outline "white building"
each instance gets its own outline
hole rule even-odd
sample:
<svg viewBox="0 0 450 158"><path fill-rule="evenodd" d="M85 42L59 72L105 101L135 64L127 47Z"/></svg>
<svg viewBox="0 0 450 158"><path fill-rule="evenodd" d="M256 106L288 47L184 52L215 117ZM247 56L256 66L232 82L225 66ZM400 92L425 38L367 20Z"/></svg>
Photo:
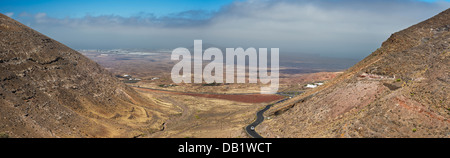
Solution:
<svg viewBox="0 0 450 158"><path fill-rule="evenodd" d="M321 82L318 83L308 84L307 83L306 88L317 88L317 87L322 85L325 83L319 83Z"/></svg>
<svg viewBox="0 0 450 158"><path fill-rule="evenodd" d="M308 84L307 83L306 88L317 88L317 85L315 84Z"/></svg>

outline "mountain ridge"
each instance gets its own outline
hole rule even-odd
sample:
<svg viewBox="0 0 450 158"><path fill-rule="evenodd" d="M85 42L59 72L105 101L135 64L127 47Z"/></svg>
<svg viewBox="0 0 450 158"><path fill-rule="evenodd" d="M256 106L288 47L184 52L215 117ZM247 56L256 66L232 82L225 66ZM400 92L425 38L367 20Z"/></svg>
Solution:
<svg viewBox="0 0 450 158"><path fill-rule="evenodd" d="M147 103L147 99L141 96L131 88L122 83L109 72L93 61L66 46L0 13L0 33L1 37L0 46L0 117L1 126L0 132L5 133L12 137L131 137L142 133L141 127L150 126L158 122L156 114L150 114L156 119L146 116L141 112L150 113L147 111L158 111L156 107ZM132 108L140 108L132 112L125 112Z"/></svg>
<svg viewBox="0 0 450 158"><path fill-rule="evenodd" d="M449 42L450 10L448 9L429 19L393 34L384 42L380 48L341 75L318 88L310 91L294 99L295 101L276 106L268 111L267 115L274 116L274 119L264 122L260 130L263 136L270 137L449 137L450 133L444 131L448 131L450 110L448 97L449 73Z"/></svg>

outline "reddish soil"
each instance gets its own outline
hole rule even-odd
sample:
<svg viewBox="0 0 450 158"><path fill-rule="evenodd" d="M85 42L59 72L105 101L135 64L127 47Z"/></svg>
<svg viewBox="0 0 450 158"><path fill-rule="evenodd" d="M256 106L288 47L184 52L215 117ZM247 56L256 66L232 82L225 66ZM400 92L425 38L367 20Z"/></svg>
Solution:
<svg viewBox="0 0 450 158"><path fill-rule="evenodd" d="M279 100L284 98L285 97L279 95L261 94L244 94L240 95L236 94L210 94L192 93L174 92L170 91L154 90L156 89L139 88L135 87L136 89L144 91L154 92L170 94L181 95L195 96L199 97L210 98L221 99L233 101L248 103L263 103L275 101Z"/></svg>
<svg viewBox="0 0 450 158"><path fill-rule="evenodd" d="M416 105L416 106L412 104L407 102L408 100L407 98L403 97L396 97L395 100L399 103L397 104L404 108L410 111L417 112L421 114L427 115L426 116L426 117L435 119L441 121L450 123L450 120L446 119L445 117L429 111L430 110L425 109L426 106L422 104L419 106ZM410 99L409 102L412 102Z"/></svg>

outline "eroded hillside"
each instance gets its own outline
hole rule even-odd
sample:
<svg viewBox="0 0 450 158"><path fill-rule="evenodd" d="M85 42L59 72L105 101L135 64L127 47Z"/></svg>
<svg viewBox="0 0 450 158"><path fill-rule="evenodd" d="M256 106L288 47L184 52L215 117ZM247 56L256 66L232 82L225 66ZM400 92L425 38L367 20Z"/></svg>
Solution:
<svg viewBox="0 0 450 158"><path fill-rule="evenodd" d="M382 44L382 47L335 79L316 89L312 90L285 104L277 106L268 111L267 115L273 116L273 119L265 121L257 130L265 137L450 137L450 103L449 99L450 65L450 10L446 10L438 15L425 21L394 34Z"/></svg>
<svg viewBox="0 0 450 158"><path fill-rule="evenodd" d="M156 106L149 104L147 98L141 96L132 89L120 82L96 63L64 45L0 13L0 134L12 137L131 137L157 130L162 123L161 119L165 117Z"/></svg>

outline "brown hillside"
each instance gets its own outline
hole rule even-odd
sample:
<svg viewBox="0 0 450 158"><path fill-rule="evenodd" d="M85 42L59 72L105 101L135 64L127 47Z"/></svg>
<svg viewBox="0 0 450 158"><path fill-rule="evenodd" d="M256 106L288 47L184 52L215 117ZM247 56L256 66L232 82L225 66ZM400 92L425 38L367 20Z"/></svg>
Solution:
<svg viewBox="0 0 450 158"><path fill-rule="evenodd" d="M450 10L447 10L434 17L394 34L376 51L338 77L321 87L308 92L288 103L276 106L266 113L275 118L264 122L262 126L257 129L263 136L270 137L450 137L450 103L449 99L450 65Z"/></svg>
<svg viewBox="0 0 450 158"><path fill-rule="evenodd" d="M157 128L159 114L154 106L148 105L146 99L140 96L132 89L120 82L104 69L79 53L56 41L0 13L0 134L12 137L132 137Z"/></svg>

